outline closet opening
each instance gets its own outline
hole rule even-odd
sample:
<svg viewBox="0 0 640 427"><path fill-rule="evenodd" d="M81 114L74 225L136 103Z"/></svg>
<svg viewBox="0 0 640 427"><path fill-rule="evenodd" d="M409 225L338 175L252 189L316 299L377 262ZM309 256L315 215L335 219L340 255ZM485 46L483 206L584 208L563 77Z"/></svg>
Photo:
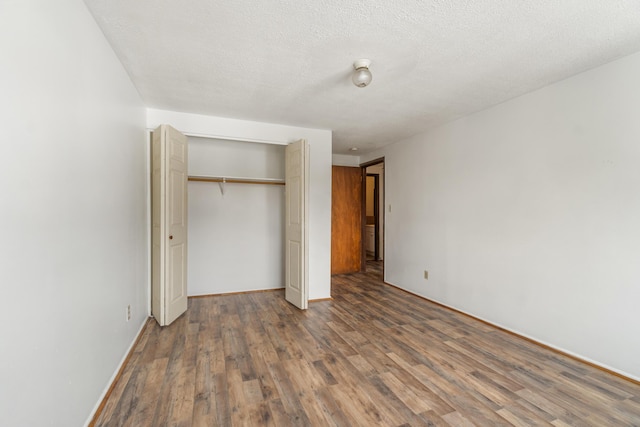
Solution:
<svg viewBox="0 0 640 427"><path fill-rule="evenodd" d="M188 270L189 296L196 296L283 288L285 280L284 240L285 198L285 146L281 145L236 141L189 136L188 195Z"/></svg>
<svg viewBox="0 0 640 427"><path fill-rule="evenodd" d="M193 296L284 289L286 301L301 309L308 307L308 201L309 148L307 141L301 140L287 144L274 144L189 136L188 194L189 252L188 258L189 296Z"/></svg>

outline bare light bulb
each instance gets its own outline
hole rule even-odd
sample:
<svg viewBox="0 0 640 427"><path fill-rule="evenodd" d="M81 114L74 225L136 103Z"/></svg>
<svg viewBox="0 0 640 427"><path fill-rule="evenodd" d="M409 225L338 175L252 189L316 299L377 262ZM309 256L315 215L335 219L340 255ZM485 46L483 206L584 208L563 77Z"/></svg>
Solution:
<svg viewBox="0 0 640 427"><path fill-rule="evenodd" d="M353 83L358 87L365 87L371 83L372 79L372 75L368 67L370 66L371 61L367 59L360 59L355 61L353 65L354 71L352 78Z"/></svg>

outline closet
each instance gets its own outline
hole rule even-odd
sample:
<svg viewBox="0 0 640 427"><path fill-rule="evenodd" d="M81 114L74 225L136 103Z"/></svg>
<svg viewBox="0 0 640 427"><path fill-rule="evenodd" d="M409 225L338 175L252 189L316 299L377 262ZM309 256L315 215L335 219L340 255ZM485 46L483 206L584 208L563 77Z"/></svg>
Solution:
<svg viewBox="0 0 640 427"><path fill-rule="evenodd" d="M285 270L284 263L285 145L278 145L195 137L189 137L189 254L189 295L204 295L280 288L284 286Z"/></svg>
<svg viewBox="0 0 640 427"><path fill-rule="evenodd" d="M285 288L287 300L300 308L306 308L308 297L307 189L308 185L308 147L305 141L283 145L190 136L185 138L188 146L187 179L188 202L185 206L185 222L188 226L188 242L183 254L188 254L188 261L183 264L188 282L188 296L195 296ZM153 292L153 301L160 297L158 292Z"/></svg>

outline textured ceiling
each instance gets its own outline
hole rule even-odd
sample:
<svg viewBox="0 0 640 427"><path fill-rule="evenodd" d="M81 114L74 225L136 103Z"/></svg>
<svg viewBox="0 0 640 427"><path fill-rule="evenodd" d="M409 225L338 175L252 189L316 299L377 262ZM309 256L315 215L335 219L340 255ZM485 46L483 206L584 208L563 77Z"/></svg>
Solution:
<svg viewBox="0 0 640 427"><path fill-rule="evenodd" d="M333 153L348 153L348 147L359 146L359 154L426 130L435 125L506 100L612 60L640 50L640 0L478 0L474 1L430 0L266 0L84 0L126 68L147 107L333 130ZM372 84L365 88L357 88L349 81L354 59L371 58Z"/></svg>

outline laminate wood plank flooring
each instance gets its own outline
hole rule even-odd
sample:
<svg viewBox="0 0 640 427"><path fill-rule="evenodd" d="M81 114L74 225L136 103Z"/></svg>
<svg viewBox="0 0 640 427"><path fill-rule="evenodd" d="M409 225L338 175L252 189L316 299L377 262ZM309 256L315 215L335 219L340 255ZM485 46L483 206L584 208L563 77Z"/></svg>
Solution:
<svg viewBox="0 0 640 427"><path fill-rule="evenodd" d="M368 272L332 277L332 301L313 302L308 311L300 311L285 302L282 291L217 296L190 299L188 312L171 325L162 329L151 319L95 424L100 426L519 426L640 426L640 386L541 347L500 330L383 284L378 263L369 262Z"/></svg>

